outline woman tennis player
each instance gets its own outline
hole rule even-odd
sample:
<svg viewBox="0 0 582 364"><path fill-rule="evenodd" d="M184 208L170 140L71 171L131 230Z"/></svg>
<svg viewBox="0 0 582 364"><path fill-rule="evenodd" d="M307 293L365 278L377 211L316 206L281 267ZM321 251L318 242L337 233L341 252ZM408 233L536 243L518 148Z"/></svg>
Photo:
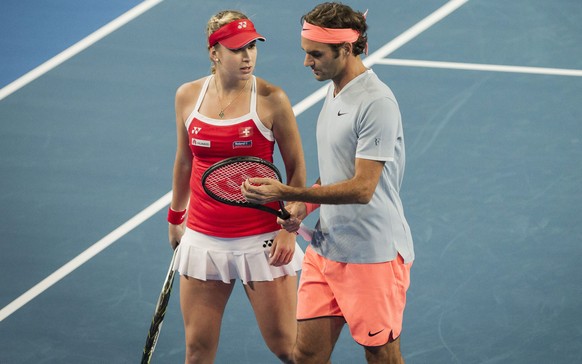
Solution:
<svg viewBox="0 0 582 364"><path fill-rule="evenodd" d="M217 354L222 316L236 280L241 280L254 311L260 330L269 349L283 362L290 362L296 337L296 272L300 269L303 253L296 242L296 235L280 229L275 215L258 210L226 205L212 199L204 191L201 184L201 175L214 163L232 156L255 156L272 162L275 142L281 153L289 186L304 186L306 172L299 132L288 97L281 89L253 75L257 57L256 42L266 40L256 30L251 20L241 12L227 10L212 16L207 25L208 52L211 63L211 75L182 85L178 88L175 101L177 136L177 148L173 173L173 196L168 215L170 244L178 249L174 269L180 273L180 300L186 335L186 363L211 363Z"/></svg>

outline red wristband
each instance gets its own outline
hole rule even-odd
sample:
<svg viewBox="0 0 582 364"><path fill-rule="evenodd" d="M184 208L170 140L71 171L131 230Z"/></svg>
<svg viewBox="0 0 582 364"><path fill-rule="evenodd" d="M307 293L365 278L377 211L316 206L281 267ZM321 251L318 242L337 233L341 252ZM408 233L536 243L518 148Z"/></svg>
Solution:
<svg viewBox="0 0 582 364"><path fill-rule="evenodd" d="M180 225L184 222L186 215L186 211L188 210L178 211L173 210L171 206L168 210L167 221L171 224L176 225Z"/></svg>
<svg viewBox="0 0 582 364"><path fill-rule="evenodd" d="M320 204L306 202L305 204L306 208L306 215L308 215L316 209L320 207ZM319 184L315 184L311 187L313 188L317 188L321 186Z"/></svg>

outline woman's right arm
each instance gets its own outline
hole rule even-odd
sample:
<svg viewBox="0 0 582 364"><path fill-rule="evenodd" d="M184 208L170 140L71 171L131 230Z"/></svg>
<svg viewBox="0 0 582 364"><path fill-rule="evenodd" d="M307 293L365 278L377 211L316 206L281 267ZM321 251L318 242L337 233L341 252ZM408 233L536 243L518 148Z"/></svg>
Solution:
<svg viewBox="0 0 582 364"><path fill-rule="evenodd" d="M175 101L177 146L173 170L172 197L170 208L175 211L182 211L187 209L190 195L189 183L191 174L192 162L192 154L188 144L188 134L185 124L185 119L188 115L187 111L192 102L192 84L186 84L177 89ZM185 223L178 225L169 224L169 242L174 250L177 246L184 232Z"/></svg>

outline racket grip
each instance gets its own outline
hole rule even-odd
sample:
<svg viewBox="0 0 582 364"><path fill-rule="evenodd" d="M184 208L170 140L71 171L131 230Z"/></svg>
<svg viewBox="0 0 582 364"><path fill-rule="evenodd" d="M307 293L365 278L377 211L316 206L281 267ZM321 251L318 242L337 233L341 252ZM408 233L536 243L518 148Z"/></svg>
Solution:
<svg viewBox="0 0 582 364"><path fill-rule="evenodd" d="M278 217L284 220L286 220L290 218L291 216L289 212L282 206L281 205L281 209L278 215Z"/></svg>
<svg viewBox="0 0 582 364"><path fill-rule="evenodd" d="M296 232L307 242L311 242L313 233L313 230L309 228L302 223L301 223L298 231Z"/></svg>

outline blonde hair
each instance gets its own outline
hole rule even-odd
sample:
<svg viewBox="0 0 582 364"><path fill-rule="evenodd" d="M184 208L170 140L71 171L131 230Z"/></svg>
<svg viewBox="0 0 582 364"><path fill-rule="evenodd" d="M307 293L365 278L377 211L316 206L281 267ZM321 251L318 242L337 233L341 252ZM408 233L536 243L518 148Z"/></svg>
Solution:
<svg viewBox="0 0 582 364"><path fill-rule="evenodd" d="M233 21L243 19L249 19L246 15L239 11L235 10L224 10L217 13L211 17L207 23L206 27L205 32L207 39L210 35L223 26ZM216 66L213 60L211 66L211 72L213 75L216 71ZM209 43L207 42L208 49L210 49Z"/></svg>

